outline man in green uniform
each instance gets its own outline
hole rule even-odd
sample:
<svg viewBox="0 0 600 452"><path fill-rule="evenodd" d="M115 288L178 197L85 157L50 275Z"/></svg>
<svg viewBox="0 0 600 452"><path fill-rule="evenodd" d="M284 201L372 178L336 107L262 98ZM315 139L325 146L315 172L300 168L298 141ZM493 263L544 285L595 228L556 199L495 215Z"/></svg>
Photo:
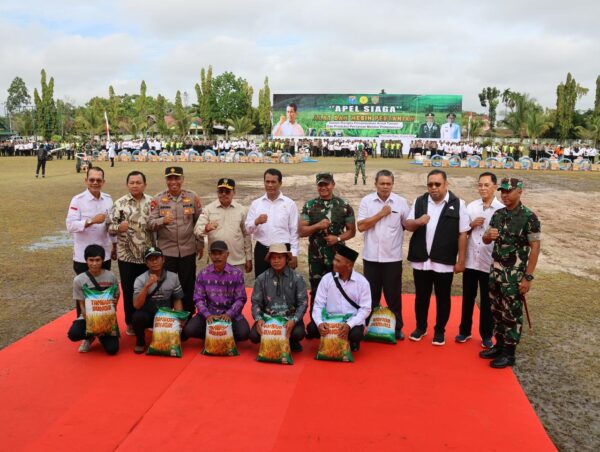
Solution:
<svg viewBox="0 0 600 452"><path fill-rule="evenodd" d="M357 185L359 170L362 174L363 185L367 185L366 184L365 163L367 158L367 153L364 149L364 145L362 143L358 143L354 156L355 168L355 176L354 185Z"/></svg>
<svg viewBox="0 0 600 452"><path fill-rule="evenodd" d="M492 359L490 364L494 369L515 365L515 351L520 339L522 329L524 296L530 289L540 250L541 224L534 212L522 205L520 200L523 186L522 180L515 178L503 178L500 185L501 198L505 207L496 211L491 219L489 228L483 236L483 242L487 244L494 242L492 257L493 259L489 282L491 309L494 322L495 346L480 353L480 358Z"/></svg>
<svg viewBox="0 0 600 452"><path fill-rule="evenodd" d="M354 210L345 200L334 195L335 182L332 173L320 173L316 175L319 197L307 201L303 207L299 228L299 237L309 237L308 255L309 271L309 278L311 289L311 298L310 311L312 314L312 308L318 285L324 275L332 271L336 245L354 237L356 232ZM318 329L312 320L307 327L307 338L319 338Z"/></svg>

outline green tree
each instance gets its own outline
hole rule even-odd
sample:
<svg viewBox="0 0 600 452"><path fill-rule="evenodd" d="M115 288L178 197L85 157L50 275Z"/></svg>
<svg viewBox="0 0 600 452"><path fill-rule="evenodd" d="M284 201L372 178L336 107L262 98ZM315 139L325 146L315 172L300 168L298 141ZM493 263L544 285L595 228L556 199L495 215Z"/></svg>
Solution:
<svg viewBox="0 0 600 452"><path fill-rule="evenodd" d="M543 111L541 106L532 98L526 93L511 92L509 101L511 106L511 111L505 117L502 122L511 130L514 136L524 138L527 134L527 119L529 114L533 111Z"/></svg>
<svg viewBox="0 0 600 452"><path fill-rule="evenodd" d="M600 141L600 116L594 115L587 121L586 127L582 126L575 126L575 132L578 138L589 140L593 140L595 148Z"/></svg>
<svg viewBox="0 0 600 452"><path fill-rule="evenodd" d="M488 109L489 122L490 126L490 131L493 131L495 129L496 119L496 110L499 102L500 92L496 87L485 87L479 95L479 99L482 107L487 107Z"/></svg>
<svg viewBox="0 0 600 452"><path fill-rule="evenodd" d="M136 123L137 129L143 133L144 139L146 136L147 130L149 126L148 117L148 100L146 83L143 79L140 86L140 92L139 96L135 99L135 108L136 116L133 121Z"/></svg>
<svg viewBox="0 0 600 452"><path fill-rule="evenodd" d="M245 116L243 117L235 118L227 120L227 124L235 130L231 134L237 137L242 137L247 135L254 130L254 124L250 117Z"/></svg>
<svg viewBox="0 0 600 452"><path fill-rule="evenodd" d="M76 110L75 106L70 102L58 99L56 102L57 118L57 132L63 139L73 133L75 124Z"/></svg>
<svg viewBox="0 0 600 452"><path fill-rule="evenodd" d="M212 88L214 92L216 110L214 118L216 122L226 126L228 119L233 119L243 117L248 115L251 105L250 99L251 93L250 88L246 81L240 77L236 78L234 74L230 72L226 72L216 77L213 82Z"/></svg>
<svg viewBox="0 0 600 452"><path fill-rule="evenodd" d="M17 76L13 80L8 90L8 96L6 104L6 110L12 114L20 110L22 107L31 103L31 96L30 96L25 83L21 78Z"/></svg>
<svg viewBox="0 0 600 452"><path fill-rule="evenodd" d="M204 68L201 69L200 80L201 78L200 84L195 84L195 89L197 97L197 112L202 122L203 134L205 139L209 138L212 133L214 122L215 100L212 87L213 82L212 75L212 66L209 66L206 72Z"/></svg>
<svg viewBox="0 0 600 452"><path fill-rule="evenodd" d="M542 137L547 131L551 130L553 124L548 114L538 105L536 105L527 111L525 122L525 128L528 138L534 139Z"/></svg>
<svg viewBox="0 0 600 452"><path fill-rule="evenodd" d="M189 133L189 129L191 124L191 120L190 116L183 106L181 92L178 90L176 94L175 104L174 111L174 119L176 120L177 130L180 137L185 137Z"/></svg>
<svg viewBox="0 0 600 452"><path fill-rule="evenodd" d="M572 135L573 119L575 112L576 101L590 90L579 85L569 72L568 74L566 82L558 84L557 89L556 126L558 135L561 139L565 139Z"/></svg>
<svg viewBox="0 0 600 452"><path fill-rule="evenodd" d="M594 115L596 116L600 116L600 75L599 75L596 80L596 89L595 96L594 111Z"/></svg>
<svg viewBox="0 0 600 452"><path fill-rule="evenodd" d="M259 90L258 103L258 107L259 123L265 138L270 134L271 130L271 107L272 109L270 89L268 81L268 77L265 77L264 84L263 88Z"/></svg>
<svg viewBox="0 0 600 452"><path fill-rule="evenodd" d="M165 97L160 94L159 93L156 99L154 114L155 114L155 121L157 131L163 136L167 136L171 134L170 130L167 126L165 120L167 109L167 102Z"/></svg>
<svg viewBox="0 0 600 452"><path fill-rule="evenodd" d="M50 140L56 129L56 106L53 98L54 84L54 80L52 76L47 83L46 76L46 72L43 68L41 71L41 96L36 87L34 91L34 100L36 108L36 125L37 129L36 133L40 133L46 140Z"/></svg>
<svg viewBox="0 0 600 452"><path fill-rule="evenodd" d="M109 104L107 113L111 130L111 133L118 133L118 125L120 109L120 99L115 93L113 86L111 85L109 88L109 98L108 100Z"/></svg>

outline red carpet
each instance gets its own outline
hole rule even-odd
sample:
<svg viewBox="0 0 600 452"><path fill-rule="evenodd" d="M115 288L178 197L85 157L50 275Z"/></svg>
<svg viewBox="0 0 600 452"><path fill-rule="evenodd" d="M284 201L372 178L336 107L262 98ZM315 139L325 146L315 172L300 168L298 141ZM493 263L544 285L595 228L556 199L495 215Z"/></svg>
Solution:
<svg viewBox="0 0 600 452"><path fill-rule="evenodd" d="M200 340L185 342L183 359L133 355L134 338L123 335L119 355L108 357L97 342L88 354L77 354L78 345L68 341L65 334L75 314L65 315L0 352L0 423L2 435L0 450L94 450L278 450L462 450L555 450L511 370L495 370L476 356L480 350L478 337L466 344L453 343L460 317L460 300L455 297L445 347L431 346L435 309L432 303L429 335L418 344L407 340L395 346L364 342L354 364L314 361L318 341L304 341L305 352L295 354L293 367L255 362L257 346L247 343L239 344L240 356L231 358L200 356ZM405 333L414 329L413 295L404 296Z"/></svg>

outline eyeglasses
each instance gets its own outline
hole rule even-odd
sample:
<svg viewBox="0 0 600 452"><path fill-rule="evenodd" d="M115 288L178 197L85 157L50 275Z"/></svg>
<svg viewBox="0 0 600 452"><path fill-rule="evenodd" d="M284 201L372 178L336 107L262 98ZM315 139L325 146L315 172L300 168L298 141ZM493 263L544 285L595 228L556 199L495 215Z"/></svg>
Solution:
<svg viewBox="0 0 600 452"><path fill-rule="evenodd" d="M438 188L442 186L442 183L438 182L429 182L428 184L427 182L427 187L430 188Z"/></svg>
<svg viewBox="0 0 600 452"><path fill-rule="evenodd" d="M99 179L93 178L87 178L88 182L93 183L102 183L103 181L103 179L97 178Z"/></svg>

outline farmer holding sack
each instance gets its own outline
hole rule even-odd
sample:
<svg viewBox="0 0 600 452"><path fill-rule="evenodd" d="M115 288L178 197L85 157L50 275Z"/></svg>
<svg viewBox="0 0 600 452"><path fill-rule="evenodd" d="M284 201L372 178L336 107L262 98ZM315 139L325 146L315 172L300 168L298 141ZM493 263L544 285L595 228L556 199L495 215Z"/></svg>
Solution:
<svg viewBox="0 0 600 452"><path fill-rule="evenodd" d="M155 316L159 308L169 308L178 311L183 311L182 299L184 295L177 274L164 269L165 258L161 250L157 247L149 247L143 255L149 270L136 278L134 285L134 306L136 310L132 317L132 323L136 338L136 344L133 351L137 354L142 354L145 350L145 329L153 327Z"/></svg>
<svg viewBox="0 0 600 452"><path fill-rule="evenodd" d="M365 322L371 311L371 293L369 284L364 276L353 270L354 263L358 256L357 252L344 245L338 244L333 263L333 272L325 275L322 279L317 292L313 309L312 316L321 336L328 335L329 325L323 318L323 310L325 309L328 315L345 314L351 315L346 321L344 326L340 331L340 335L349 338L351 351L356 352L360 347L360 342L363 338Z"/></svg>
<svg viewBox="0 0 600 452"><path fill-rule="evenodd" d="M250 341L258 344L261 339L265 315L272 317L283 317L287 319L286 330L290 342L291 352L297 352L302 351L301 341L305 336L303 317L307 308L307 293L306 284L303 278L287 265L293 256L284 243L270 245L266 259L272 266L259 275L255 282L253 293L251 298L252 306L252 315L255 321L250 333Z"/></svg>
<svg viewBox="0 0 600 452"><path fill-rule="evenodd" d="M115 355L119 350L119 340L118 329L116 325L116 304L119 297L118 279L109 271L102 268L105 257L105 249L99 245L93 244L87 246L84 251L84 257L88 270L76 276L73 282L73 297L81 313L71 326L68 332L68 338L72 341L83 341L78 349L80 353L88 352L96 336L91 334L89 322L93 316L102 321L109 320L112 324L109 333L98 335L99 341L108 355ZM93 312L86 311L86 299L90 308ZM98 308L95 312L94 305Z"/></svg>

